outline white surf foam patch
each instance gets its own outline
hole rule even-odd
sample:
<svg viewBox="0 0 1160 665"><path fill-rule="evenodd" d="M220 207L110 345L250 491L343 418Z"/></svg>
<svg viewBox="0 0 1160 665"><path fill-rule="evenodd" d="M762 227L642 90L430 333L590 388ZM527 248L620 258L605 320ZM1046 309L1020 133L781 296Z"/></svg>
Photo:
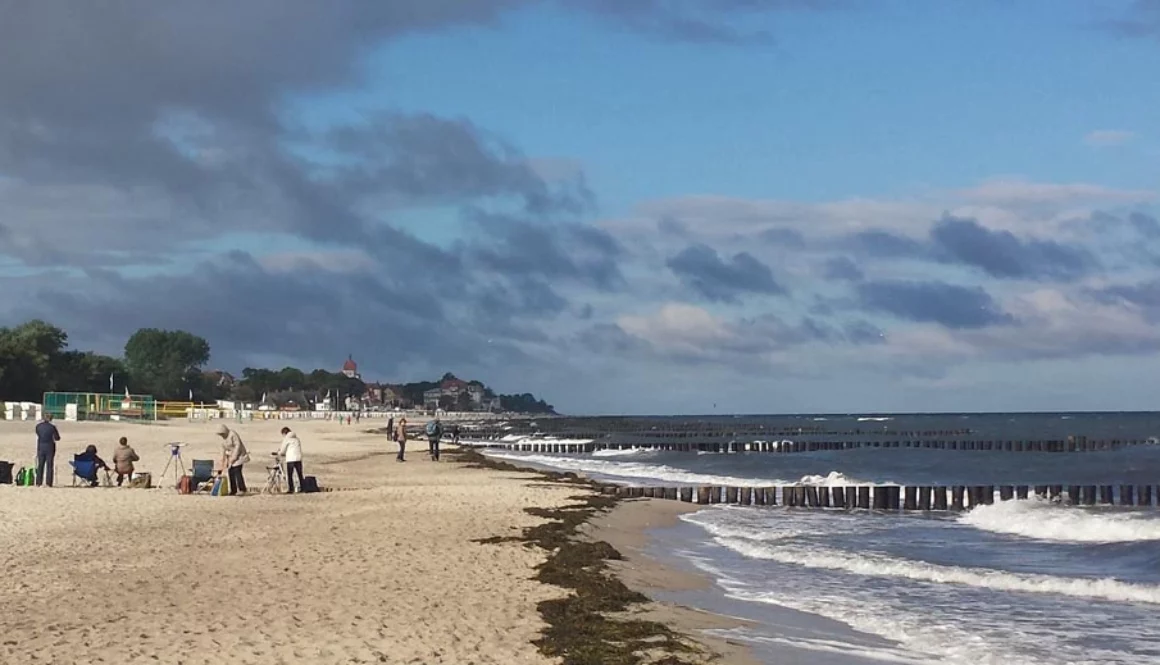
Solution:
<svg viewBox="0 0 1160 665"><path fill-rule="evenodd" d="M634 448L621 450L615 449L609 449L597 450L592 452L592 457L620 457L636 455L648 452L652 452L648 449Z"/></svg>
<svg viewBox="0 0 1160 665"><path fill-rule="evenodd" d="M899 578L939 584L955 584L997 591L1060 595L1081 598L1160 605L1160 587L1123 582L1111 579L1067 578L1047 575L1017 574L993 570L941 565L872 554L854 554L817 548L806 551L797 551L784 547L770 546L739 538L715 538L716 542L747 557L775 561L809 568L839 571L877 578Z"/></svg>
<svg viewBox="0 0 1160 665"><path fill-rule="evenodd" d="M882 482L872 482L864 481L848 477L836 471L832 471L825 476L819 475L807 475L802 477L796 484L800 485L826 487L838 487L862 485L896 485L896 483L890 481Z"/></svg>
<svg viewBox="0 0 1160 665"><path fill-rule="evenodd" d="M861 417L857 418L857 422L869 422L867 421L880 422L890 421L894 419L890 417Z"/></svg>
<svg viewBox="0 0 1160 665"><path fill-rule="evenodd" d="M743 478L697 473L665 465L625 462L587 457L567 457L537 454L519 454L492 450L484 452L489 456L515 462L523 462L570 471L578 471L613 478L628 478L653 481L664 481L678 484L701 485L726 485L744 487L761 487L789 483L784 480Z"/></svg>
<svg viewBox="0 0 1160 665"><path fill-rule="evenodd" d="M1043 500L1022 500L1001 502L977 507L970 512L957 518L959 522L981 530L1045 541L1084 543L1104 543L1150 541L1160 541L1160 520L1155 513L1133 512L1112 512L1105 509L1090 509L1057 505Z"/></svg>

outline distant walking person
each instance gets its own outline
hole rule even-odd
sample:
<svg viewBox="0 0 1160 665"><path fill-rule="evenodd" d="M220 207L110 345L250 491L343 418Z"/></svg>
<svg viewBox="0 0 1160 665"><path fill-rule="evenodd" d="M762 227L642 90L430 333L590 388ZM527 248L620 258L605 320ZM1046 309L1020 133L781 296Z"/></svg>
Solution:
<svg viewBox="0 0 1160 665"><path fill-rule="evenodd" d="M452 426L451 432L452 438L451 444L458 445L460 438L460 427L458 423Z"/></svg>
<svg viewBox="0 0 1160 665"><path fill-rule="evenodd" d="M428 452L434 462L439 460L439 446L441 437L443 432L442 425L437 415L433 420L428 422L426 426L426 432L428 439L429 447Z"/></svg>
<svg viewBox="0 0 1160 665"><path fill-rule="evenodd" d="M53 418L51 414L45 412L42 417L42 421L36 425L35 430L37 438L36 472L35 479L36 486L45 485L49 487L53 487L56 444L61 439L56 427L52 422Z"/></svg>
<svg viewBox="0 0 1160 665"><path fill-rule="evenodd" d="M247 490L243 473L244 464L250 461L248 452L240 436L225 425L220 423L217 430L218 436L222 438L222 466L227 470L229 483L229 495L235 495L240 491L246 494Z"/></svg>
<svg viewBox="0 0 1160 665"><path fill-rule="evenodd" d="M281 432L284 437L278 454L285 460L286 472L286 478L289 494L294 494L294 474L297 473L299 490L303 484L302 448L300 440L294 432L288 427L282 427Z"/></svg>
<svg viewBox="0 0 1160 665"><path fill-rule="evenodd" d="M397 458L397 462L404 462L405 449L407 441L407 437L406 428L407 422L405 417L401 417L396 425L395 440L399 447Z"/></svg>
<svg viewBox="0 0 1160 665"><path fill-rule="evenodd" d="M114 466L117 476L117 485L122 486L123 480L127 477L131 479L134 469L134 462L139 461L139 457L129 445L126 437L121 437L113 456Z"/></svg>
<svg viewBox="0 0 1160 665"><path fill-rule="evenodd" d="M394 417L390 416L386 427L386 431L389 439L394 441L395 437L394 421Z"/></svg>

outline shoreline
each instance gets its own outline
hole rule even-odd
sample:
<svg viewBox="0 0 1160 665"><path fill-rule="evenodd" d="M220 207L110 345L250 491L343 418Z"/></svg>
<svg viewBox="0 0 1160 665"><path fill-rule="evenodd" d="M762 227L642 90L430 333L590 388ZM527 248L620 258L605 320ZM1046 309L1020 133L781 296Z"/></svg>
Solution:
<svg viewBox="0 0 1160 665"><path fill-rule="evenodd" d="M716 654L719 661L739 665L762 665L749 644L706 634L707 630L722 631L753 626L754 622L656 598L657 592L707 591L714 587L714 580L704 573L678 567L647 552L652 530L668 528L678 524L680 515L701 510L702 506L647 499L627 499L621 501L610 511L592 519L582 530L586 538L608 542L623 555L623 559L610 563L611 570L628 586L649 596L650 600L641 611L642 615L670 626L700 643Z"/></svg>
<svg viewBox="0 0 1160 665"><path fill-rule="evenodd" d="M538 609L549 627L537 644L545 655L563 657L565 663L663 663L667 665L699 665L713 663L761 665L748 645L706 634L705 630L726 630L749 626L751 622L649 597L649 592L707 589L713 585L709 577L676 568L644 552L649 530L676 524L680 513L695 511L697 507L679 503L632 500L598 492L597 484L581 475L520 466L488 458L467 447L457 452L456 459L469 468L488 468L538 474L550 482L571 484L585 491L585 495L571 497L576 503L557 510L526 508L528 513L553 520L548 524L526 529L522 535L488 539L492 543L519 541L549 550L549 560L537 567L539 581L574 591L566 600L541 602Z"/></svg>

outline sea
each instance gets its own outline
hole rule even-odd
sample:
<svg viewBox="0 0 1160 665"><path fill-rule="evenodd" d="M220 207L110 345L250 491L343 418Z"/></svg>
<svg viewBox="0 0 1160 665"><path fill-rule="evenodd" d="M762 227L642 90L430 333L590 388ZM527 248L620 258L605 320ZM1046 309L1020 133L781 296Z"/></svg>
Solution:
<svg viewBox="0 0 1160 665"><path fill-rule="evenodd" d="M905 663L1036 664L1160 664L1160 508L1072 507L1033 498L981 506L963 514L881 513L713 505L682 516L680 525L654 532L649 554L707 575L714 582L712 591L672 596L672 600L749 620L747 627L722 631L721 636L749 643L764 662L825 664L890 662ZM697 485L866 484L941 485L1160 484L1160 445L1151 444L1106 451L1059 453L877 448L783 454L751 452L707 453L606 450L588 454L539 454L489 450L487 455L531 466L582 472L600 481L638 485ZM874 427L888 432L962 430L990 439L1058 439L1073 434L1095 438L1144 440L1160 436L1160 413L1062 413L1058 414L816 415L763 417L774 427L822 425L838 430ZM667 429L691 419L655 419Z"/></svg>

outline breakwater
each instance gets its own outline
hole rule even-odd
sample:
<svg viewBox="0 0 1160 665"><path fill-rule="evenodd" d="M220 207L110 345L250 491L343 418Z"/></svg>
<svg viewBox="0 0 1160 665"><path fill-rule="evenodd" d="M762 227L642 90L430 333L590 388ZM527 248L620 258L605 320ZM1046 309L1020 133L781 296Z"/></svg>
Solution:
<svg viewBox="0 0 1160 665"><path fill-rule="evenodd" d="M1115 505L1129 507L1160 507L1160 489L1152 485L1057 485L1001 485L909 486L888 485L834 486L791 485L770 487L692 486L673 487L606 485L601 487L601 492L628 498L656 498L700 504L722 504L844 510L911 511L965 511L980 505L991 505L996 501L1027 500L1033 495L1039 499L1076 506Z"/></svg>
<svg viewBox="0 0 1160 665"><path fill-rule="evenodd" d="M532 435L522 437L506 433L487 433L472 431L464 441L468 445L522 452L565 454L591 453L602 450L645 450L710 453L793 453L881 448L969 451L1069 453L1117 450L1122 448L1157 444L1155 439L1092 439L1085 436L1070 436L1060 439L987 440L968 438L936 438L917 435L913 438L900 438L897 433L888 438L873 438L863 435L858 437L797 440L741 440L735 437L724 440L690 440L690 436L676 436L684 433L669 433L668 437L636 442L616 441L611 433L564 439L552 438L538 438Z"/></svg>

